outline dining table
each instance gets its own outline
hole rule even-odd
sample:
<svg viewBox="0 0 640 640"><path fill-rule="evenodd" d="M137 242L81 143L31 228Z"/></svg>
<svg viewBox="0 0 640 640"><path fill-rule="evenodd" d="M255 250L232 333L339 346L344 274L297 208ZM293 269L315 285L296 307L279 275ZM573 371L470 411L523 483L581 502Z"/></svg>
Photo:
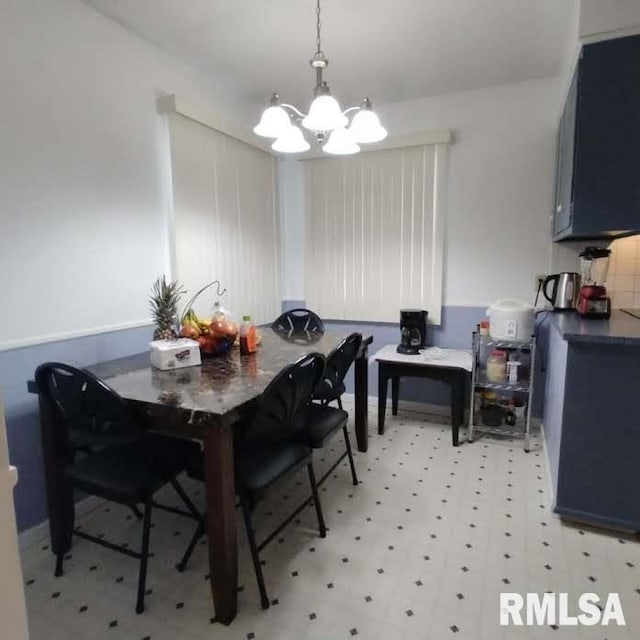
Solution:
<svg viewBox="0 0 640 640"><path fill-rule="evenodd" d="M128 403L135 417L144 428L196 440L201 443L204 458L206 510L209 556L209 575L216 622L229 625L236 617L238 584L238 546L235 515L236 503L233 446L234 426L252 415L265 388L282 368L294 362L304 353L317 352L327 356L346 335L338 332L319 334L283 334L264 329L256 353L242 356L236 347L224 356L203 359L201 365L165 371L151 367L148 351L84 367L104 381ZM47 472L47 442L42 442L48 500L51 547L54 553L66 553L70 547L73 524L73 493L63 486L64 479ZM364 334L361 347L354 362L354 424L358 450L366 453L368 446L368 348L374 338ZM53 420L53 413L40 394L40 422ZM31 392L37 393L37 386L30 380L28 387Z"/></svg>

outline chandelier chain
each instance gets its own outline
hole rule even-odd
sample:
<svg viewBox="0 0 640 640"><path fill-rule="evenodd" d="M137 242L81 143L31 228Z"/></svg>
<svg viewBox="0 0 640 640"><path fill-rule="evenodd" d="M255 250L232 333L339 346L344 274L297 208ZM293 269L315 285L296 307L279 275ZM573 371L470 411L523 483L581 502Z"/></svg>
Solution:
<svg viewBox="0 0 640 640"><path fill-rule="evenodd" d="M321 54L321 30L320 7L320 0L317 0L316 5L316 16L317 20L316 21L317 35L316 39L317 49L317 54Z"/></svg>

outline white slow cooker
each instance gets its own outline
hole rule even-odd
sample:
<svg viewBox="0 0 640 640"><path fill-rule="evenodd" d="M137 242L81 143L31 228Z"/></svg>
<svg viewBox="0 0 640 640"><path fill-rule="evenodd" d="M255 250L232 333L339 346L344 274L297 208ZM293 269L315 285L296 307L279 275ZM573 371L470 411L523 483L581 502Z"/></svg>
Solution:
<svg viewBox="0 0 640 640"><path fill-rule="evenodd" d="M486 311L489 321L489 333L491 338L495 340L512 341L529 341L534 331L534 307L528 303L515 299L501 299L491 304Z"/></svg>

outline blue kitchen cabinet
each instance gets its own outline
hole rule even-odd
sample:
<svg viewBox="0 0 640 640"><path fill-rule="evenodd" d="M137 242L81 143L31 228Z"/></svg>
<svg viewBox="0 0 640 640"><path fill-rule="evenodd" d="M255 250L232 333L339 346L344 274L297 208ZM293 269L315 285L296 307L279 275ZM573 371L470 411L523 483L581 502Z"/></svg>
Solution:
<svg viewBox="0 0 640 640"><path fill-rule="evenodd" d="M640 232L640 131L640 35L584 45L571 82L560 123L558 137L555 202L553 216L553 240L598 239L609 239Z"/></svg>

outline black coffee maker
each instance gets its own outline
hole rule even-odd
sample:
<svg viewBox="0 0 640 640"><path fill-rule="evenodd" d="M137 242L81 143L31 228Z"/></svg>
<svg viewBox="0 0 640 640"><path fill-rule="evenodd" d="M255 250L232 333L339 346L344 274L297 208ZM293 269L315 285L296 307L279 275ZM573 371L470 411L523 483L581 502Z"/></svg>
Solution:
<svg viewBox="0 0 640 640"><path fill-rule="evenodd" d="M401 342L396 349L398 353L410 355L417 355L420 349L424 349L427 344L427 326L428 312L424 310L412 309L405 309L400 311Z"/></svg>

